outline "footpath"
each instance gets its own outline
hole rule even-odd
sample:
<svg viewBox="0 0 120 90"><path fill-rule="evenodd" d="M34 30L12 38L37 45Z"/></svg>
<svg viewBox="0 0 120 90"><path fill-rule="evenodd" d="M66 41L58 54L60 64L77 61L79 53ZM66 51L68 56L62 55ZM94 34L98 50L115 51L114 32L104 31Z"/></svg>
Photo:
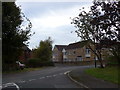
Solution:
<svg viewBox="0 0 120 90"><path fill-rule="evenodd" d="M106 81L99 79L89 75L84 72L85 69L81 68L83 69L78 69L72 70L72 71L68 73L68 77L73 81L82 86L85 88L90 88L88 89L93 88L120 88L120 86L116 84Z"/></svg>

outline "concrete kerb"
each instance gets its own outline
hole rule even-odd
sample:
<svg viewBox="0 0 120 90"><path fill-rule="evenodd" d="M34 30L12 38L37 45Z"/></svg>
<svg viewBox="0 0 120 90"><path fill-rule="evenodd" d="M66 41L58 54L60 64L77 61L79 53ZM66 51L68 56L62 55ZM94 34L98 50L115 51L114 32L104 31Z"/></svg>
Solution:
<svg viewBox="0 0 120 90"><path fill-rule="evenodd" d="M90 88L83 84L77 81L70 76L70 73L71 71L67 73L67 75L70 79L71 80L77 84L83 87L84 88L91 90L90 89Z"/></svg>

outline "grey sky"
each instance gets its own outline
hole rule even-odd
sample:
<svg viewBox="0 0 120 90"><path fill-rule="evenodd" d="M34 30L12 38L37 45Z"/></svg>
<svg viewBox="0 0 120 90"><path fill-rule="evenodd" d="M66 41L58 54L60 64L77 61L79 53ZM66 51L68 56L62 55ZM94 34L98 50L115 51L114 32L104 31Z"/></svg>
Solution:
<svg viewBox="0 0 120 90"><path fill-rule="evenodd" d="M29 18L32 23L33 26L31 31L36 33L31 37L32 38L28 41L30 42L29 46L31 49L34 48L39 45L39 41L47 39L50 36L54 42L53 41L53 46L57 44L61 45L65 44L73 43L80 40L74 32L77 29L72 25L70 24L71 22L70 16L72 18L77 17L79 13L79 9L83 7L86 7L87 12L89 9L88 7L92 5L92 1L90 2L16 2L16 3L18 6L21 5L22 12ZM73 31L73 33L70 32Z"/></svg>

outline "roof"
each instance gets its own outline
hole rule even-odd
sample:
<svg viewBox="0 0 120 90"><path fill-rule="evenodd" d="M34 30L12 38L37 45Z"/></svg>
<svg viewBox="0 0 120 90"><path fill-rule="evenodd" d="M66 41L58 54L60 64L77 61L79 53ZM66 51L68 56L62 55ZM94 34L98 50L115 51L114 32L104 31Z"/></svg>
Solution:
<svg viewBox="0 0 120 90"><path fill-rule="evenodd" d="M74 43L72 43L68 45L55 45L58 50L61 51L63 50L63 48L67 50L70 49L82 48L83 47L87 44L88 40L84 41L82 41Z"/></svg>
<svg viewBox="0 0 120 90"><path fill-rule="evenodd" d="M67 48L67 45L55 45L55 48L56 46L58 50L61 51L64 49L62 48Z"/></svg>
<svg viewBox="0 0 120 90"><path fill-rule="evenodd" d="M73 43L68 45L66 49L73 49L80 48L84 47L87 43L89 41L81 41L79 42Z"/></svg>

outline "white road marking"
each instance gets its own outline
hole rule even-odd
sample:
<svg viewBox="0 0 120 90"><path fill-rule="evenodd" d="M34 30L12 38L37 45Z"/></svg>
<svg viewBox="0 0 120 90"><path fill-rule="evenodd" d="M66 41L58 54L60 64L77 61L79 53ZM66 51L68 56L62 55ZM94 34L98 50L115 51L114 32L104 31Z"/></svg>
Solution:
<svg viewBox="0 0 120 90"><path fill-rule="evenodd" d="M13 83L9 83L3 84L3 88L5 88L11 86L16 86L17 90L20 90L19 86L16 84L12 82Z"/></svg>
<svg viewBox="0 0 120 90"><path fill-rule="evenodd" d="M52 76L54 77L58 75L56 74L54 75Z"/></svg>
<svg viewBox="0 0 120 90"><path fill-rule="evenodd" d="M67 74L70 79L81 86L85 88L89 88L87 86L73 79L69 74L70 73Z"/></svg>
<svg viewBox="0 0 120 90"><path fill-rule="evenodd" d="M66 74L70 72L71 71L67 71L63 74L67 75Z"/></svg>
<svg viewBox="0 0 120 90"><path fill-rule="evenodd" d="M2 85L0 85L0 90L2 90Z"/></svg>
<svg viewBox="0 0 120 90"><path fill-rule="evenodd" d="M41 77L38 79L44 79L46 77Z"/></svg>
<svg viewBox="0 0 120 90"><path fill-rule="evenodd" d="M49 78L49 77L53 77L51 76L45 76Z"/></svg>
<svg viewBox="0 0 120 90"><path fill-rule="evenodd" d="M19 83L25 83L27 81L19 81Z"/></svg>
<svg viewBox="0 0 120 90"><path fill-rule="evenodd" d="M28 81L32 81L37 79L31 79Z"/></svg>
<svg viewBox="0 0 120 90"><path fill-rule="evenodd" d="M18 85L14 83L12 84L15 85L18 90L20 90Z"/></svg>

